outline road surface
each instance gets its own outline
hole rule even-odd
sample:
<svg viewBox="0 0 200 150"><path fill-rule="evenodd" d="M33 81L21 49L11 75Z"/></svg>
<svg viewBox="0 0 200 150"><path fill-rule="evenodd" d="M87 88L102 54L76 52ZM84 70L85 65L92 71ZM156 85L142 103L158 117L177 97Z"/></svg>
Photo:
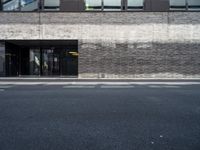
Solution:
<svg viewBox="0 0 200 150"><path fill-rule="evenodd" d="M200 84L168 84L164 83L132 84L63 84L58 85L54 84L29 84L25 85L11 84L0 84L0 150L200 150Z"/></svg>

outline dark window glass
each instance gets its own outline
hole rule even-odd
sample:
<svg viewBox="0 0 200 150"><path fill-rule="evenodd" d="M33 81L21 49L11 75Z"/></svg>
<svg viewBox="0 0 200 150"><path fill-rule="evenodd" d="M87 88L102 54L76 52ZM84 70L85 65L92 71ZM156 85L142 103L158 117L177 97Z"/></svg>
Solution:
<svg viewBox="0 0 200 150"><path fill-rule="evenodd" d="M60 0L45 0L44 3L44 10L51 11L59 11L60 9Z"/></svg>
<svg viewBox="0 0 200 150"><path fill-rule="evenodd" d="M105 11L120 11L121 9L121 0L104 0L103 2L104 6L103 7Z"/></svg>
<svg viewBox="0 0 200 150"><path fill-rule="evenodd" d="M186 0L170 0L170 9L173 10L185 10L186 8Z"/></svg>
<svg viewBox="0 0 200 150"><path fill-rule="evenodd" d="M102 8L102 0L85 0L85 9L88 11L97 10L101 10Z"/></svg>
<svg viewBox="0 0 200 150"><path fill-rule="evenodd" d="M200 10L200 0L188 0L188 9L191 10Z"/></svg>
<svg viewBox="0 0 200 150"><path fill-rule="evenodd" d="M5 76L5 43L4 42L0 42L0 76Z"/></svg>
<svg viewBox="0 0 200 150"><path fill-rule="evenodd" d="M128 0L127 9L130 10L134 10L143 9L144 1L145 0Z"/></svg>

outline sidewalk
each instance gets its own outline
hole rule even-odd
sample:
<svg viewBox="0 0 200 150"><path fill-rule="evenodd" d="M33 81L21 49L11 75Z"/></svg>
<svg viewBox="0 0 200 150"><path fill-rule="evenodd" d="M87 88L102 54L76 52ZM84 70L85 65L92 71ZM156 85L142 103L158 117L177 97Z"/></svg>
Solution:
<svg viewBox="0 0 200 150"><path fill-rule="evenodd" d="M200 83L200 79L88 79L68 78L19 78L12 78L6 77L8 78L0 78L0 85L10 84L15 85L35 85L39 84L52 85L134 85L148 85L152 84L157 85L161 84L170 85L199 85Z"/></svg>

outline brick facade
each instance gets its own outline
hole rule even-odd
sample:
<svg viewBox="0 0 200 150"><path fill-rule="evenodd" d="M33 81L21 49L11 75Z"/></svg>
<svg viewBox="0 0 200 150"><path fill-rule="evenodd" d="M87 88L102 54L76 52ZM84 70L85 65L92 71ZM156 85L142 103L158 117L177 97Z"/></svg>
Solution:
<svg viewBox="0 0 200 150"><path fill-rule="evenodd" d="M200 13L196 12L104 12L98 13L94 12L88 13L85 12L81 13L0 13L0 40L13 39L39 39L43 40L50 39L79 39L79 78L189 78L200 77Z"/></svg>

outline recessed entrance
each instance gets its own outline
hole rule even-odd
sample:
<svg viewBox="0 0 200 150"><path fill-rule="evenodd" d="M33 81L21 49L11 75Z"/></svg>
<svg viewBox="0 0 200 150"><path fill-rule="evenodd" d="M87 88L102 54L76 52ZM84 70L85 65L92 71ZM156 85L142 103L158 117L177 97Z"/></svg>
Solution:
<svg viewBox="0 0 200 150"><path fill-rule="evenodd" d="M5 41L5 64L6 76L24 76L28 75L37 76L69 76L74 77L78 76L78 41L76 40L71 40L67 41L57 40L40 41L32 40L11 40L9 41Z"/></svg>

